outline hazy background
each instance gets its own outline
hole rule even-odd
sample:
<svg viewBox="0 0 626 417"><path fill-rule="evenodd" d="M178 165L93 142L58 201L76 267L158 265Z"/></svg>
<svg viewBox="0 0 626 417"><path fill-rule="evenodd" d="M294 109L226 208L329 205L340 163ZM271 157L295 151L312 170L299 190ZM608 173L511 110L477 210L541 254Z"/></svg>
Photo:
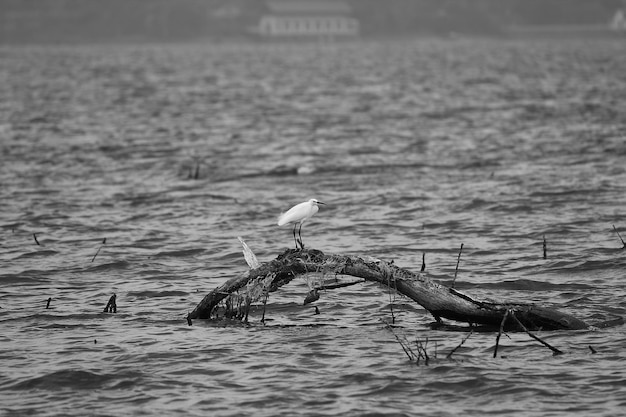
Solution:
<svg viewBox="0 0 626 417"><path fill-rule="evenodd" d="M158 41L180 41L210 38L251 38L249 30L267 10L267 2L259 0L5 0L0 0L0 43L27 42ZM360 23L362 37L467 34L499 36L510 31L511 27L543 25L607 25L616 11L626 6L622 0L367 0L344 0Z"/></svg>

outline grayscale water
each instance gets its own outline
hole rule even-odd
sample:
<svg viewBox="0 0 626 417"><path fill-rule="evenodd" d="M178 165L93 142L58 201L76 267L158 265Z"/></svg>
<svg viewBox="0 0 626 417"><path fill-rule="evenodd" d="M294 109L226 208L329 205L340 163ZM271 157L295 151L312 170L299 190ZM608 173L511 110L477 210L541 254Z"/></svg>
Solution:
<svg viewBox="0 0 626 417"><path fill-rule="evenodd" d="M316 316L312 305L303 306L308 281L301 277L269 297L265 327L260 323L261 307L255 307L249 325L197 320L189 327L184 317L212 289L247 269L237 237L242 236L261 261L269 261L293 244L290 227L276 227L277 215L312 196L328 204L302 229L305 245L327 252L377 257L418 272L425 252L427 275L448 284L454 275L460 244L464 243L456 287L479 298L541 303L594 323L626 315L626 251L612 225L626 239L626 44L623 40L563 41L461 40L331 44L198 44L150 46L1 47L0 57L0 412L6 415L331 416L381 415L476 416L512 414L524 416L617 416L626 410L626 326L598 330L541 332L540 337L566 353L558 357L525 334L503 335L498 358L492 358L496 333L473 334L449 360L445 356L465 338L465 333L429 329L433 318L419 306L372 283L321 293ZM413 365L382 321L391 321L390 299L399 335L428 342L429 364ZM101 312L112 293L117 294L118 313ZM547 260L542 257L544 235L547 243Z"/></svg>

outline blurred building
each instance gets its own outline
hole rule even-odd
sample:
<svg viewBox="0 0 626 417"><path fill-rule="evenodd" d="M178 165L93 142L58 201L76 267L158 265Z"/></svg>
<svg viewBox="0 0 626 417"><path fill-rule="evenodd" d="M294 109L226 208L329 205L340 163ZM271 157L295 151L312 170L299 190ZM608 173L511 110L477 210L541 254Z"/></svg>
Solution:
<svg viewBox="0 0 626 417"><path fill-rule="evenodd" d="M626 31L626 19L624 11L620 8L615 14L611 20L610 25L611 29L618 31Z"/></svg>
<svg viewBox="0 0 626 417"><path fill-rule="evenodd" d="M278 37L301 38L322 37L320 38L353 37L358 36L360 32L359 20L354 16L351 6L346 1L316 0L270 0L266 3L266 9L259 19L257 26L252 28L253 32L265 37L274 38Z"/></svg>

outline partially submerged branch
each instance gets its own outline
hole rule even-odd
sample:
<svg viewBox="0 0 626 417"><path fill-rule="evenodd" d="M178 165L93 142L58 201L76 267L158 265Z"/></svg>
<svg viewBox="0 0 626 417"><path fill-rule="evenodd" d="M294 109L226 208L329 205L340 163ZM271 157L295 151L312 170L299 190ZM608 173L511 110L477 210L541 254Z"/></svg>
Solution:
<svg viewBox="0 0 626 417"><path fill-rule="evenodd" d="M431 313L438 322L442 318L482 326L488 326L498 329L507 311L513 312L517 320L509 320L504 327L505 331L583 329L589 327L585 322L570 315L556 310L527 303L489 302L477 300L465 294L390 263L378 260L365 260L361 258L341 255L325 254L319 250L307 249L305 250L287 250L272 261L260 264L237 277L232 278L205 296L192 312L188 314L188 319L207 319L212 317L217 306L225 300L233 294L237 294L239 290L246 289L244 300L238 302L248 309L253 302L286 284L299 275L318 272L348 275L384 285L415 301ZM242 316L247 318L247 310Z"/></svg>

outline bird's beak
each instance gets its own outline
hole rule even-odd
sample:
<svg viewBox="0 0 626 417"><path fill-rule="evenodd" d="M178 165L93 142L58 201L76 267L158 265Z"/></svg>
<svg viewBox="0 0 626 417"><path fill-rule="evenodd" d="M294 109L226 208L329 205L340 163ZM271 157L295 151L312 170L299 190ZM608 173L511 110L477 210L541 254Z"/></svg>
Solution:
<svg viewBox="0 0 626 417"><path fill-rule="evenodd" d="M316 203L319 204L326 205L326 203L319 201Z"/></svg>

